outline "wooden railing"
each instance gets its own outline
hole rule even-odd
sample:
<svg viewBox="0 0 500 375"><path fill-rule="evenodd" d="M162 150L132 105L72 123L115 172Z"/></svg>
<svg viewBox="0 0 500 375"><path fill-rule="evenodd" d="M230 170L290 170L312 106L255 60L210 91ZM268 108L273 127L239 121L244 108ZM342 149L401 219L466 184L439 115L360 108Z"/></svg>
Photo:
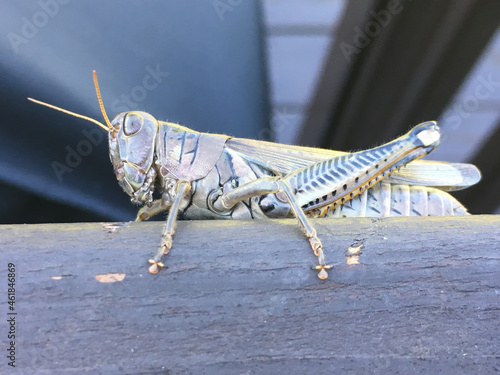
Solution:
<svg viewBox="0 0 500 375"><path fill-rule="evenodd" d="M254 372L259 374L346 373L489 373L500 366L500 216L473 216L469 217L313 220L325 247L327 260L335 265L326 281L319 280L311 269L315 259L295 220L179 222L172 251L165 260L168 267L156 275L149 274L147 260L158 248L163 224L158 222L136 224L111 234L99 223L0 226L2 292L4 323L0 324L2 343L8 342L7 303L8 263L15 264L16 367L30 373L176 374L180 373L235 374ZM356 241L364 243L358 264L347 265L345 250ZM6 371L8 361L4 354L0 367Z"/></svg>

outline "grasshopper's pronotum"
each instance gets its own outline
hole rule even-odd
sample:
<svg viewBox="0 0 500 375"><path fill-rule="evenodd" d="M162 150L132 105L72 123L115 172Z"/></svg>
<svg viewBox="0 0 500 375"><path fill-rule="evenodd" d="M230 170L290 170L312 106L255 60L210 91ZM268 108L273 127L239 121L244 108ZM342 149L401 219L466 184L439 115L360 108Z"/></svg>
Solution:
<svg viewBox="0 0 500 375"><path fill-rule="evenodd" d="M432 121L420 124L396 140L375 148L355 153L346 153L330 150L285 145L213 134L200 133L174 123L158 121L148 113L136 111L120 113L110 122L105 112L94 71L94 81L100 106L106 125L87 117L32 99L32 101L93 122L108 131L110 156L118 182L134 203L143 204L137 215L136 221L142 221L165 210L169 211L159 250L150 261L150 273L156 273L163 266L162 258L171 248L175 222L178 216L189 219L235 219L296 217L318 259L318 278L328 278L327 270L332 267L326 263L322 244L307 217L354 216L467 215L466 208L445 191L462 189L479 181L480 173L474 165L414 160L427 154L439 145L439 127ZM154 191L159 192L156 200L153 196Z"/></svg>

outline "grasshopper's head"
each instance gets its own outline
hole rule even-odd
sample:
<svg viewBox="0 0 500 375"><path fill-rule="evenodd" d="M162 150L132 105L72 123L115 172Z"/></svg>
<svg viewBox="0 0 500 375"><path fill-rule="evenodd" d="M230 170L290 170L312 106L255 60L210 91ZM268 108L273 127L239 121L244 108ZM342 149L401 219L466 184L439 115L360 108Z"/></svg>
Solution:
<svg viewBox="0 0 500 375"><path fill-rule="evenodd" d="M134 111L121 113L114 118L109 129L109 147L110 157L114 171L120 185L123 189L131 198L132 202L137 203L151 203L155 180L156 176L156 172L153 164L154 160L156 136L158 132L158 122L154 117L145 112Z"/></svg>
<svg viewBox="0 0 500 375"><path fill-rule="evenodd" d="M108 131L110 157L115 174L121 187L130 196L133 203L143 203L150 204L153 199L153 194L156 172L153 164L155 152L155 142L159 125L157 120L146 112L125 112L118 115L110 122L106 114L102 101L95 71L93 71L94 82L99 103L106 125L96 120L28 97L31 101L94 123Z"/></svg>

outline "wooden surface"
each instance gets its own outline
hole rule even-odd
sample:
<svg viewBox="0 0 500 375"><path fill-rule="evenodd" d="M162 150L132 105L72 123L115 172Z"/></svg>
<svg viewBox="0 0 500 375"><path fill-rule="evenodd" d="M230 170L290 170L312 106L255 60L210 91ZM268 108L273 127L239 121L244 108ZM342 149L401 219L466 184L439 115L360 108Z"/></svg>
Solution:
<svg viewBox="0 0 500 375"><path fill-rule="evenodd" d="M155 276L147 273L147 259L156 249L161 236L162 222L136 224L110 235L100 223L43 225L0 225L3 315L7 313L7 263L16 264L17 373L58 374L153 374L204 373L208 374L399 373L484 374L499 371L500 365L500 216L474 216L450 218L326 219L313 221L326 249L327 260L336 265L328 280L322 282L310 268L315 259L294 220L239 222L204 221L179 223L167 269ZM347 265L344 251L357 239L365 239L359 265ZM6 319L1 319L0 332L3 344L7 334ZM10 373L6 357L2 356L0 373Z"/></svg>

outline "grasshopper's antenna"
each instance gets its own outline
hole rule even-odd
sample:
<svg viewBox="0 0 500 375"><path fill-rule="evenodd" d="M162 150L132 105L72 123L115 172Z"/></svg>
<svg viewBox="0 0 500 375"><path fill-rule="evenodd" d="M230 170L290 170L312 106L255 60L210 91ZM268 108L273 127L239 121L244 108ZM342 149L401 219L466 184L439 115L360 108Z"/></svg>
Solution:
<svg viewBox="0 0 500 375"><path fill-rule="evenodd" d="M104 107L101 96L97 78L96 72L97 71L93 70L93 78L96 91L99 103L101 110L102 113L106 123L111 130L112 126L106 113Z"/></svg>
<svg viewBox="0 0 500 375"><path fill-rule="evenodd" d="M35 103L51 108L56 110L73 116L79 118L92 122L96 124L107 131L109 130L109 128L100 122L92 118L72 112L61 108L41 101L28 97L27 99Z"/></svg>

